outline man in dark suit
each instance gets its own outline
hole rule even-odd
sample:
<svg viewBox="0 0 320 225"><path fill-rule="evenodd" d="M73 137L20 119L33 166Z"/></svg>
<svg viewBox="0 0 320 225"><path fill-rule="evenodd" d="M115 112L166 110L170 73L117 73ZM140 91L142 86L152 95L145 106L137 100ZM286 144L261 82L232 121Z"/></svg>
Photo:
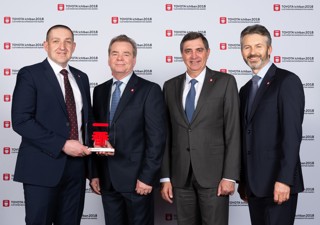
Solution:
<svg viewBox="0 0 320 225"><path fill-rule="evenodd" d="M180 46L182 57L187 68L186 72L164 83L164 93L169 115L169 133L163 161L161 178L162 186L161 194L163 199L171 203L174 197L177 208L178 225L228 225L228 215L229 195L234 193L235 181L239 180L240 170L240 131L238 91L234 76L211 70L206 65L210 51L207 39L201 33L189 32L182 40Z"/></svg>
<svg viewBox="0 0 320 225"><path fill-rule="evenodd" d="M105 216L106 225L154 225L153 189L159 181L159 174L165 143L166 134L165 105L160 86L137 76L133 71L136 62L137 50L135 41L125 35L119 35L111 40L108 52L109 56L108 63L111 69L113 78L95 87L93 97L93 109L95 121L99 123L109 123L109 141L105 146L115 148L115 153L100 153L92 155L93 161L93 168L91 174L91 187L96 193L101 194Z"/></svg>
<svg viewBox="0 0 320 225"><path fill-rule="evenodd" d="M76 225L80 224L83 209L85 190L85 156L91 153L84 144L88 144L86 127L91 114L90 89L87 75L79 70L67 65L76 47L72 30L68 27L63 25L55 25L48 30L44 47L48 55L47 59L40 63L25 67L19 70L13 95L12 108L12 118L13 128L22 138L17 159L14 180L23 183L25 199L26 216L25 220L27 225L40 224L50 225L53 223L59 225ZM69 105L74 110L69 112ZM62 73L66 72L66 77Z"/></svg>
<svg viewBox="0 0 320 225"><path fill-rule="evenodd" d="M244 29L241 34L241 49L243 58L254 74L253 78L242 87L240 91L242 134L243 142L241 183L238 190L242 199L248 201L252 225L290 225L294 223L297 201L297 193L302 192L304 188L299 153L302 136L302 125L304 113L304 93L302 84L299 78L291 72L279 68L269 61L272 50L270 32L262 25L253 25Z"/></svg>

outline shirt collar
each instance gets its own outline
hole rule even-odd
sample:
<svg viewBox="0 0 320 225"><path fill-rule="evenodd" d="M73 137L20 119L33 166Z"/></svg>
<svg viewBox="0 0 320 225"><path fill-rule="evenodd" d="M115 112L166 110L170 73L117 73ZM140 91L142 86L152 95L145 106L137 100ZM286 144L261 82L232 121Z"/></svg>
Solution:
<svg viewBox="0 0 320 225"><path fill-rule="evenodd" d="M69 73L69 74L73 74L70 72L69 66L68 64L66 68L63 68L59 65L53 61L48 57L47 58L47 59L55 74L59 74L62 69L66 69Z"/></svg>
<svg viewBox="0 0 320 225"><path fill-rule="evenodd" d="M193 78L186 72L186 84L187 84L189 83L191 79L194 79L201 83L203 83L205 78L206 71L206 67L196 78Z"/></svg>
<svg viewBox="0 0 320 225"><path fill-rule="evenodd" d="M122 79L120 80L123 84L127 85L127 83L128 83L130 79L133 74L133 72L130 72L132 73L126 76ZM117 82L117 79L113 78L113 85L116 80Z"/></svg>
<svg viewBox="0 0 320 225"><path fill-rule="evenodd" d="M272 63L270 60L258 73L257 75L261 77L261 79L262 81L265 76L270 67L271 67Z"/></svg>

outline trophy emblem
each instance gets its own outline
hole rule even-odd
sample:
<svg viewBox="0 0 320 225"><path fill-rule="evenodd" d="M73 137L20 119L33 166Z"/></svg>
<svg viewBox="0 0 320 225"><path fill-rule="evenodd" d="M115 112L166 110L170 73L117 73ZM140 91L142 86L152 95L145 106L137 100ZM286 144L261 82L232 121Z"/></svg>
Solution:
<svg viewBox="0 0 320 225"><path fill-rule="evenodd" d="M92 137L93 142L94 140L94 146L96 146L88 149L93 152L114 152L114 149L112 148L104 147L106 146L106 142L109 140L109 136L107 131L101 131L102 129L108 127L108 123L93 123L93 127L98 128L100 128L99 131L94 131Z"/></svg>

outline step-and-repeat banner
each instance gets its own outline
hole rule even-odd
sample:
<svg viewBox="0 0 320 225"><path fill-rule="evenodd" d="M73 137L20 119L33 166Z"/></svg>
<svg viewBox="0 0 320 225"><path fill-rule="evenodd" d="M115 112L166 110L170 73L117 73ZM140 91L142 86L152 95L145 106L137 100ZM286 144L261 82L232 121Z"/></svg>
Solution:
<svg viewBox="0 0 320 225"><path fill-rule="evenodd" d="M20 137L12 130L10 113L12 95L17 73L21 67L42 61L47 56L42 46L48 28L56 24L66 24L74 31L77 47L70 64L86 72L89 76L91 89L111 77L107 61L107 50L109 42L116 35L125 34L136 40L138 47L138 53L135 71L138 75L162 85L165 81L185 71L185 67L179 49L180 41L185 34L191 31L201 32L207 37L212 51L207 65L213 69L233 74L236 78L239 88L250 79L250 70L244 62L241 56L239 40L240 32L248 25L261 24L267 27L272 35L273 41L272 61L278 66L295 72L302 79L306 98L305 117L303 127L303 139L301 149L302 165L306 189L299 196L295 225L311 225L320 224L320 212L319 208L320 198L319 190L320 182L318 173L319 165L319 104L320 90L319 61L320 55L319 38L320 4L318 0L288 0L266 1L246 0L242 1L228 0L221 1L205 0L166 0L150 1L146 0L124 1L84 0L55 0L51 1L35 0L31 1L3 0L0 9L0 111L0 220L2 225L24 224L24 201L22 185L13 181L15 162L19 149ZM81 224L86 225L104 224L104 218L100 196L95 195L87 184L85 207ZM155 190L155 225L176 225L176 213L174 207L161 200L159 190ZM250 225L248 206L236 194L230 198L230 225Z"/></svg>

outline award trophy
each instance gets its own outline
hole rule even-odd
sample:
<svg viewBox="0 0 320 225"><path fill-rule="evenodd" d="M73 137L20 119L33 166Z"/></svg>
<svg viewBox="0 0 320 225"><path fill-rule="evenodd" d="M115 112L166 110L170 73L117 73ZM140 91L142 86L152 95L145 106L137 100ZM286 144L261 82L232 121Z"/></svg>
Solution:
<svg viewBox="0 0 320 225"><path fill-rule="evenodd" d="M107 131L94 131L92 137L93 142L94 140L94 145L97 146L105 146L107 141L109 140L109 136ZM94 147L92 148L88 148L93 152L114 152L114 150L113 148L103 147ZM108 127L108 123L93 123L93 127Z"/></svg>

